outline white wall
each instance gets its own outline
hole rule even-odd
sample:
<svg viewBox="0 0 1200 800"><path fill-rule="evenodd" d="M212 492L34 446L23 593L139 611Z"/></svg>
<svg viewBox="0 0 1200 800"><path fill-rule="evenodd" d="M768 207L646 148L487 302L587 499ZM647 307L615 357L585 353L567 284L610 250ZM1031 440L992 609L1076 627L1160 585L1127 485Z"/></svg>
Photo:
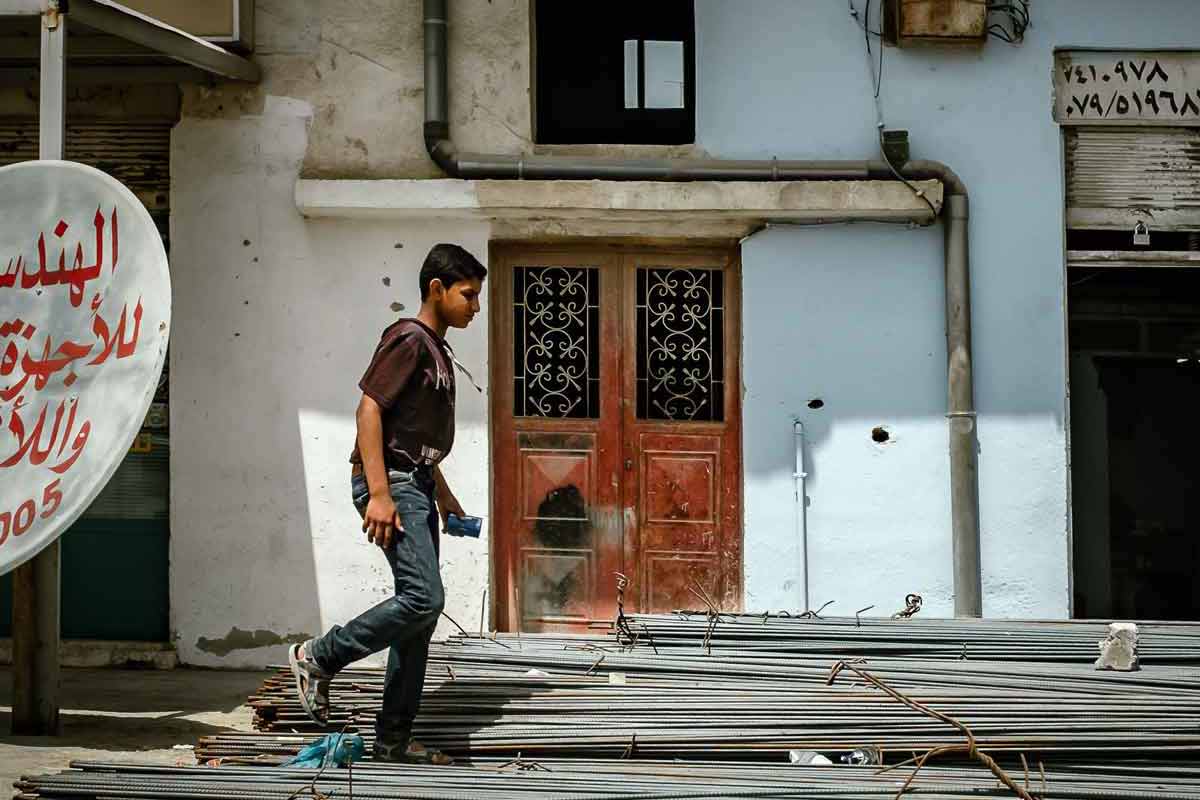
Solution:
<svg viewBox="0 0 1200 800"><path fill-rule="evenodd" d="M417 275L426 251L440 240L459 242L486 261L486 226L304 221L295 210L292 193L305 148L310 107L299 101L267 97L262 114L233 121L184 119L173 135L172 265L175 299L172 363L172 625L182 661L196 665L259 666L286 658L282 643L319 633L369 607L389 592L391 582L382 554L366 542L349 498L349 455L353 442L357 384L383 328L397 316L390 304L402 302L409 316L419 307ZM466 510L487 516L488 465L485 401L466 381L460 381L456 447L445 468ZM477 626L481 594L488 581L486 540L442 539L448 612L465 625ZM448 335L459 357L487 388L486 306L471 328Z"/></svg>
<svg viewBox="0 0 1200 800"><path fill-rule="evenodd" d="M940 282L939 238L937 229L897 232L883 224L771 230L753 237L743 247L745 303L755 311L744 318L746 510L746 607L753 610L803 609L803 588L795 524L792 419L805 423L810 597L813 609L833 599L829 613L849 613L874 603L876 613L898 611L906 591L920 592L933 607L950 597L948 494L947 434L943 420L946 375L940 299L926 288ZM873 442L872 429L881 425L891 437L885 444ZM808 408L814 398L825 404L818 411Z"/></svg>
<svg viewBox="0 0 1200 800"><path fill-rule="evenodd" d="M797 413L813 431L810 458L811 601L838 600L829 613L848 613L874 602L876 614L899 610L906 592L924 594L927 614L952 614L943 324L940 238L934 232L845 228L772 232L749 241L744 251L745 357L746 568L748 609L798 608L799 575L792 507L790 418ZM1192 0L1132 3L1115 0L1056 0L1032 4L1034 24L1019 47L992 40L982 49L890 48L885 53L881 99L888 126L909 129L914 157L945 161L963 177L971 192L971 242L976 406L979 412L981 536L985 616L1062 617L1069 613L1062 161L1059 130L1051 118L1051 72L1054 46L1153 48L1195 47L1200 38L1200 17ZM714 155L745 158L866 158L877 152L874 104L863 37L842 0L759 0L752 5L698 0L698 144ZM874 447L868 432L878 423L893 428L892 444ZM816 395L827 400L824 411L810 411L804 403Z"/></svg>

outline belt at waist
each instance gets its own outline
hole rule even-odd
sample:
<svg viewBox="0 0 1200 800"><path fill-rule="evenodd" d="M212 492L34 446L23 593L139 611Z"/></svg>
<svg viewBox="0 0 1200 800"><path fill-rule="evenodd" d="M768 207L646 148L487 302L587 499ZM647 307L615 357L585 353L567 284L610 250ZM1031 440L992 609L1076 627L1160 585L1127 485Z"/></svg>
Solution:
<svg viewBox="0 0 1200 800"><path fill-rule="evenodd" d="M415 479L433 481L433 467L426 465L422 465L406 470L398 470L388 466L386 470L390 477L398 473L411 475ZM352 465L351 478L364 477L364 467L360 464L356 463Z"/></svg>

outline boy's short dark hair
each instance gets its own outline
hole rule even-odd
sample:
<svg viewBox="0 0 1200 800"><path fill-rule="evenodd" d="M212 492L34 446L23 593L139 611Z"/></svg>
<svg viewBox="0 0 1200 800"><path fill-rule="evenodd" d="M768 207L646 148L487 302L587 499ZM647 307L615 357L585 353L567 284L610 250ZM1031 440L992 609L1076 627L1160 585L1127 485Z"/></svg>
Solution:
<svg viewBox="0 0 1200 800"><path fill-rule="evenodd" d="M484 280L487 275L487 270L470 252L455 244L441 243L434 246L427 255L420 272L419 283L422 302L428 298L430 283L435 279L439 279L444 287L448 289L457 281L475 279Z"/></svg>

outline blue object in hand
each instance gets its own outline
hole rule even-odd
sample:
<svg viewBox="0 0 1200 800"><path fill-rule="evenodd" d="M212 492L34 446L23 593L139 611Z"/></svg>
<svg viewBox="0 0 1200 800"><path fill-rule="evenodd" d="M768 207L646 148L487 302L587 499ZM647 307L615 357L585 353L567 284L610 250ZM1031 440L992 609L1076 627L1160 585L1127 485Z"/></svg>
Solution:
<svg viewBox="0 0 1200 800"><path fill-rule="evenodd" d="M480 536L482 524L482 519L479 517L467 516L460 517L452 512L447 514L446 532L450 535L457 536L465 536L475 538Z"/></svg>

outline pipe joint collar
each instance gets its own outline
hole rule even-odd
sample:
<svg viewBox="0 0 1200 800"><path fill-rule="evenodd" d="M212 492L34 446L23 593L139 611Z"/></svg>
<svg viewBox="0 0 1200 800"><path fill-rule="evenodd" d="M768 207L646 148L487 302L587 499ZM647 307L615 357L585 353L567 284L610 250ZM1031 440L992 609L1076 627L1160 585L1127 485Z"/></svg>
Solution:
<svg viewBox="0 0 1200 800"><path fill-rule="evenodd" d="M963 194L948 194L945 199L944 206L946 215L952 218L959 219L969 219L969 198Z"/></svg>

